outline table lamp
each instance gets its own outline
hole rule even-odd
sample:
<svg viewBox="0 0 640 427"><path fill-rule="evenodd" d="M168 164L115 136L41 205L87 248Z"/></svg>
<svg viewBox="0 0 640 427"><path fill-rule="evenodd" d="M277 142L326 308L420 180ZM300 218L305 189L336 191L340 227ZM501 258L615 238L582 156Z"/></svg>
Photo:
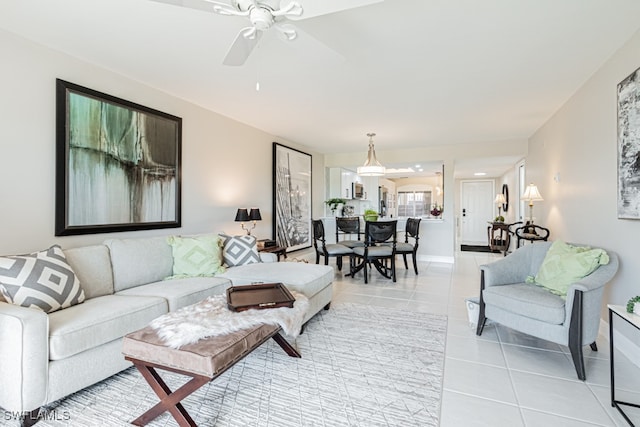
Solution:
<svg viewBox="0 0 640 427"><path fill-rule="evenodd" d="M498 206L498 216L501 216L501 211L503 204L507 204L505 196L501 193L498 193L494 201Z"/></svg>
<svg viewBox="0 0 640 427"><path fill-rule="evenodd" d="M251 230L255 228L257 221L262 220L260 210L257 208L252 208L249 210L245 208L239 208L236 213L235 222L241 222L241 228L247 232L247 235L251 235ZM244 223L249 221L253 221L251 228L247 228Z"/></svg>
<svg viewBox="0 0 640 427"><path fill-rule="evenodd" d="M521 197L524 200L529 202L530 214L530 223L533 224L533 201L542 201L544 200L538 191L537 186L532 183L527 186L526 190Z"/></svg>

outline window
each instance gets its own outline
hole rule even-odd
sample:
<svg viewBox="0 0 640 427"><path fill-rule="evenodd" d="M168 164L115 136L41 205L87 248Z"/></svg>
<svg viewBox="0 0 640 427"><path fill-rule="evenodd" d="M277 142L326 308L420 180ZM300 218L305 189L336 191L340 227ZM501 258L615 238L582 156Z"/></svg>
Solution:
<svg viewBox="0 0 640 427"><path fill-rule="evenodd" d="M428 215L431 209L432 191L398 191L398 217L416 217Z"/></svg>

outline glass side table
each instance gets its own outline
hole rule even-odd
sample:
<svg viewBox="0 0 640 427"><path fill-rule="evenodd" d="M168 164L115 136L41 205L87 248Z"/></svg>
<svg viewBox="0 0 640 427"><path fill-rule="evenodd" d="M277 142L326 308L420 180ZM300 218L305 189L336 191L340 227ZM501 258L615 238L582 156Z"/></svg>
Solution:
<svg viewBox="0 0 640 427"><path fill-rule="evenodd" d="M626 311L626 307L617 305L608 305L609 313L609 334L610 356L610 377L611 399L611 405L617 409L630 426L634 427L635 425L625 413L621 405L640 408L640 404L633 403L616 400L615 395L615 376L614 345L613 322L614 316L625 321L637 330L640 331L640 316Z"/></svg>

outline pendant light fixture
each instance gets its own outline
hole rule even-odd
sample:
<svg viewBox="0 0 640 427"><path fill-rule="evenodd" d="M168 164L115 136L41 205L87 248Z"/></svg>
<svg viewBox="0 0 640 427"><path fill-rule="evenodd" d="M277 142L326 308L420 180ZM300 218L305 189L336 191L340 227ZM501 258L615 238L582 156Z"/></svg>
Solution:
<svg viewBox="0 0 640 427"><path fill-rule="evenodd" d="M369 143L367 159L363 166L357 168L357 174L361 176L383 176L386 171L385 167L379 163L376 157L373 141L373 137L377 134L374 133L366 133L369 138Z"/></svg>

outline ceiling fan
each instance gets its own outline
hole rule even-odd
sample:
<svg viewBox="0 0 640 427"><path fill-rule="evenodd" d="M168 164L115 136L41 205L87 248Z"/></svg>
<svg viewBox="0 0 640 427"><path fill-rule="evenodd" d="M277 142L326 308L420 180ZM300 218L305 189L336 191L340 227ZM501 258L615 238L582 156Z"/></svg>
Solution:
<svg viewBox="0 0 640 427"><path fill-rule="evenodd" d="M263 34L273 28L277 30L283 40L291 42L298 38L300 29L291 24L285 22L307 19L346 10L381 2L385 0L231 0L227 3L216 0L153 0L153 1L217 13L221 15L238 16L248 19L250 25L241 29L228 51L223 61L223 65L234 66L239 66L243 65L259 41Z"/></svg>

